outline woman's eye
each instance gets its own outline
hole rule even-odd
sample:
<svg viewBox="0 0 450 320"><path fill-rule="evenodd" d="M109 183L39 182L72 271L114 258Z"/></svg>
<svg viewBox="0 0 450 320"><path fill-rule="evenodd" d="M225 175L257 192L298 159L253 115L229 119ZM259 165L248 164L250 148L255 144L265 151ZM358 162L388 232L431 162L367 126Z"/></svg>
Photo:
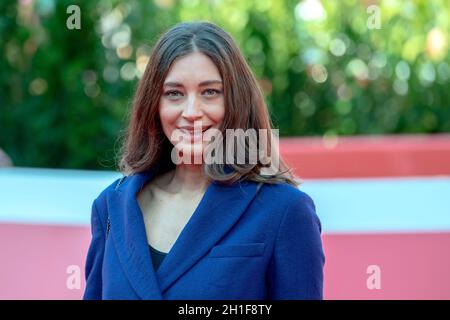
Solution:
<svg viewBox="0 0 450 320"><path fill-rule="evenodd" d="M172 97L176 97L180 95L181 95L183 94L179 91L171 90L173 91L168 91L164 93L165 96Z"/></svg>
<svg viewBox="0 0 450 320"><path fill-rule="evenodd" d="M166 96L170 98L175 98L182 97L183 95L183 93L179 91L175 90L171 90L164 93L164 96ZM221 92L220 90L214 89L206 89L201 93L209 97L214 97L220 94Z"/></svg>
<svg viewBox="0 0 450 320"><path fill-rule="evenodd" d="M217 95L221 93L222 92L216 89L208 89L203 92L208 94L205 95L212 96Z"/></svg>

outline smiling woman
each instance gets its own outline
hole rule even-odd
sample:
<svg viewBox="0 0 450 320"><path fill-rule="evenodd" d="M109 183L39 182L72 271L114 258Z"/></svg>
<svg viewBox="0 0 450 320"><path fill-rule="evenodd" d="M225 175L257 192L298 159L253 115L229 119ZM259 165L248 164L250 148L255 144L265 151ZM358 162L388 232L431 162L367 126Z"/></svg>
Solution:
<svg viewBox="0 0 450 320"><path fill-rule="evenodd" d="M268 137L272 137L272 125L264 98L257 81L239 49L230 35L216 25L209 23L193 23L181 23L168 30L157 42L137 89L128 130L122 145L119 169L125 174L132 174L150 169L162 159L169 159L175 142L170 140L174 130L183 126L193 127L195 121L202 121L202 127L211 126L223 133L226 129L265 129ZM241 164L235 161L228 166L232 169L227 174L224 163L205 164L203 169L207 177L213 180L229 183L244 179L269 183L286 182L294 186L300 182L295 178L278 153L269 156L277 159L279 170L275 175L264 176L260 169L268 165L260 162L253 164ZM270 141L264 148L270 149ZM201 152L191 145L195 152Z"/></svg>
<svg viewBox="0 0 450 320"><path fill-rule="evenodd" d="M224 30L209 22L189 22L176 25L162 35L155 46L143 76L139 82L119 166L124 176L105 189L94 201L92 208L92 238L87 257L84 299L321 299L324 257L320 235L321 227L312 199L297 188L298 182L284 163L274 145L272 127L264 99L256 80L235 42ZM268 143L257 143L259 151L269 158L269 164L278 163L273 174L264 174L267 162L243 163L238 161L206 163L203 152L212 140L217 145L227 146L226 135L222 142L215 134L207 143L200 137L217 132L221 134L229 130L261 130L267 134ZM234 160L251 149L250 139L244 139L232 156ZM185 153L201 159L199 163L172 161ZM216 152L228 152L227 147Z"/></svg>
<svg viewBox="0 0 450 320"><path fill-rule="evenodd" d="M207 129L214 128L219 129L225 114L225 109L222 91L222 78L217 68L211 60L205 54L195 51L187 55L179 58L170 68L164 84L163 96L160 100L159 109L160 120L164 134L177 149L181 152L189 152L192 158L201 157L206 147L206 142L201 138ZM180 131L183 144L178 143L180 136L176 134L176 130ZM200 130L194 130L196 120L199 124Z"/></svg>

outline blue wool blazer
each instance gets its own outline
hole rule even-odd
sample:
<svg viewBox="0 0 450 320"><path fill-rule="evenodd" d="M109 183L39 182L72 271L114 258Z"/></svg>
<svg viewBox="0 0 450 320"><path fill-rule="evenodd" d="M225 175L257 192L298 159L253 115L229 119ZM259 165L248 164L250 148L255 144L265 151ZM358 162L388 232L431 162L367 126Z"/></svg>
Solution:
<svg viewBox="0 0 450 320"><path fill-rule="evenodd" d="M153 267L150 255L143 217L136 196L137 192L155 176L157 169L153 169L116 180L93 201L91 220L92 239L87 253L85 269L86 283L83 299L146 299L211 300L226 299L235 300L322 299L324 256L321 239L321 225L312 200L307 194L285 183L275 184L260 184L250 181L241 181L227 186L214 182L209 185L201 201L157 271Z"/></svg>

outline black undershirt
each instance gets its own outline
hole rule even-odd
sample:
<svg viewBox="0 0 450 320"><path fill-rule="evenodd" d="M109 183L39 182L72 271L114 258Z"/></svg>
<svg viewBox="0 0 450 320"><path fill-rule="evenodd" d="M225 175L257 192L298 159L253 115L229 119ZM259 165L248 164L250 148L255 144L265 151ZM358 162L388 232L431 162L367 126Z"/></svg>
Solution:
<svg viewBox="0 0 450 320"><path fill-rule="evenodd" d="M167 253L162 252L157 250L151 246L149 244L150 253L152 261L155 271L158 269L163 260L167 254Z"/></svg>

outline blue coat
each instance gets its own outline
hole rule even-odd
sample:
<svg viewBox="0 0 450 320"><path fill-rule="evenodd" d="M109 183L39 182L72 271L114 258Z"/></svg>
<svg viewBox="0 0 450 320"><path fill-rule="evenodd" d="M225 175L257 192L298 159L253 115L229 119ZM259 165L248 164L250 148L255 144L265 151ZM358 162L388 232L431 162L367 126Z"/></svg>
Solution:
<svg viewBox="0 0 450 320"><path fill-rule="evenodd" d="M277 184L262 184L259 188L256 182L245 181L226 186L214 182L209 185L201 201L169 252L156 272L152 265L143 217L135 194L156 174L154 169L129 176L120 183L116 181L104 190L94 201L92 206L91 227L92 238L87 255L85 268L86 286L83 299L151 299L208 300L229 299L233 300L286 299L322 299L324 255L321 240L321 224L315 212L314 203L307 194L285 183Z"/></svg>

